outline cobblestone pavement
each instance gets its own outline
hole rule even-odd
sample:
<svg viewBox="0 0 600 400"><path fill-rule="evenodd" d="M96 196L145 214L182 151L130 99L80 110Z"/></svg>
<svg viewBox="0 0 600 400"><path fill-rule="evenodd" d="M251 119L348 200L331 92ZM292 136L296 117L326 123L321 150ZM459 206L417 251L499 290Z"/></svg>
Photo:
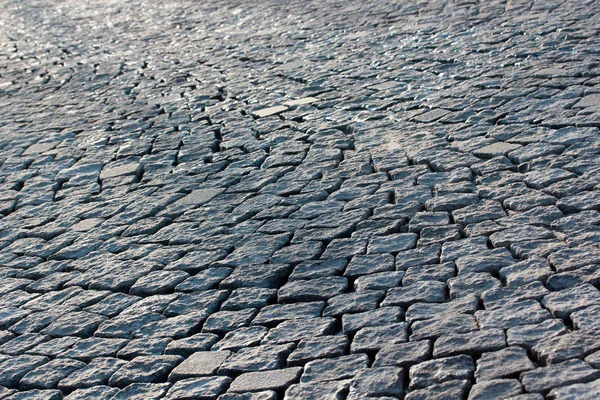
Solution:
<svg viewBox="0 0 600 400"><path fill-rule="evenodd" d="M221 400L324 399L600 399L600 245L600 1L336 1L148 1L0 0L0 399L217 399Z"/></svg>

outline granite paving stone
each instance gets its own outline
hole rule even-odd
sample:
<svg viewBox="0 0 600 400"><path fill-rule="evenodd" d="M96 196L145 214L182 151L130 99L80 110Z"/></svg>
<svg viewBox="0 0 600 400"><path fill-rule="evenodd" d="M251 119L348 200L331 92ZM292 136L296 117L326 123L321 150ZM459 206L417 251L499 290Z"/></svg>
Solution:
<svg viewBox="0 0 600 400"><path fill-rule="evenodd" d="M110 378L108 382L110 386L114 386L122 388L134 383L156 383L166 378L172 369L184 359L182 357L173 355L167 355L163 356L139 356L135 358L119 368Z"/></svg>
<svg viewBox="0 0 600 400"><path fill-rule="evenodd" d="M436 400L462 398L467 394L472 384L467 380L451 380L438 384L434 384L426 388L412 391L405 396L405 400L422 400L431 399Z"/></svg>
<svg viewBox="0 0 600 400"><path fill-rule="evenodd" d="M448 381L460 379L469 380L472 378L475 367L473 360L470 356L465 355L436 359L423 362L413 366L409 369L410 380L409 390L424 388L433 385L443 383Z"/></svg>
<svg viewBox="0 0 600 400"><path fill-rule="evenodd" d="M229 351L203 351L194 353L189 357L187 358L172 371L169 376L169 380L173 381L200 376L209 376L215 373L223 362L230 356L231 352Z"/></svg>
<svg viewBox="0 0 600 400"><path fill-rule="evenodd" d="M403 381L403 369L395 367L383 367L379 368L373 368L360 372L352 379L347 399L362 399L372 397L379 397L388 396L399 397L404 394Z"/></svg>
<svg viewBox="0 0 600 400"><path fill-rule="evenodd" d="M224 392L231 381L231 378L227 377L203 377L199 378L191 378L179 380L171 387L164 398L167 399L215 399L220 394Z"/></svg>
<svg viewBox="0 0 600 400"><path fill-rule="evenodd" d="M115 372L122 366L126 364L126 361L117 358L103 357L98 357L93 359L90 363L74 371L62 379L58 383L58 388L62 390L68 391L85 388L90 388L107 384L110 377Z"/></svg>
<svg viewBox="0 0 600 400"><path fill-rule="evenodd" d="M349 344L349 340L347 336L337 335L339 336L323 336L315 338L310 338L302 339L298 344L296 349L291 353L287 359L288 366L300 366L311 360L325 358L332 358L344 355Z"/></svg>
<svg viewBox="0 0 600 400"><path fill-rule="evenodd" d="M585 383L578 383L571 385L565 386L551 390L548 395L549 398L555 400L562 400L582 398L589 397L595 397L600 395L600 384L599 379L591 382Z"/></svg>
<svg viewBox="0 0 600 400"><path fill-rule="evenodd" d="M20 380L19 385L20 388L25 390L38 389L54 389L61 380L76 371L86 367L86 364L80 361L69 359L55 359L29 372Z"/></svg>
<svg viewBox="0 0 600 400"><path fill-rule="evenodd" d="M132 383L118 392L111 398L116 400L127 399L133 399L137 400L148 399L158 399L164 396L170 385L166 383Z"/></svg>
<svg viewBox="0 0 600 400"><path fill-rule="evenodd" d="M301 380L302 383L308 382L329 381L346 379L354 376L361 371L367 369L368 365L368 357L364 354L355 354L351 355L346 355L338 357L311 361L305 365Z"/></svg>
<svg viewBox="0 0 600 400"><path fill-rule="evenodd" d="M521 394L523 391L522 387L519 381L515 379L498 379L494 380L491 380L475 384L470 390L468 400L499 398L512 398Z"/></svg>
<svg viewBox="0 0 600 400"><path fill-rule="evenodd" d="M573 384L589 382L600 378L600 371L593 368L583 361L574 359L522 373L520 379L526 392L540 392L545 394L550 390L559 387ZM563 375L559 371L565 372Z"/></svg>
<svg viewBox="0 0 600 400"><path fill-rule="evenodd" d="M528 357L526 352L523 348L516 346L512 346L497 351L485 352L477 361L477 368L475 372L475 377L478 382L482 382L505 378L513 377L524 371L532 370L536 367Z"/></svg>
<svg viewBox="0 0 600 400"><path fill-rule="evenodd" d="M268 390L280 390L289 386L297 381L301 373L301 368L295 367L277 370L245 373L237 377L231 384L228 390L232 392L254 392Z"/></svg>

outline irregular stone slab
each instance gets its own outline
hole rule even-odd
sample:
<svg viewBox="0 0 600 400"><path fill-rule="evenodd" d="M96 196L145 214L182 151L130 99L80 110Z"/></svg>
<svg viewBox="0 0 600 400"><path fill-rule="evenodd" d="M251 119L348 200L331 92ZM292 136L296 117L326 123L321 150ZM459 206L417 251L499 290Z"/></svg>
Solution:
<svg viewBox="0 0 600 400"><path fill-rule="evenodd" d="M600 380L596 380L588 383L580 383L554 389L550 391L547 398L554 400L575 400L579 398L596 398L600 396Z"/></svg>
<svg viewBox="0 0 600 400"><path fill-rule="evenodd" d="M331 259L329 260L322 260L308 261L301 263L295 267L292 273L289 277L289 281L313 279L328 276L340 275L348 263L347 259Z"/></svg>
<svg viewBox="0 0 600 400"><path fill-rule="evenodd" d="M12 400L28 400L32 399L39 400L60 400L63 398L61 392L57 390L44 390L35 389L13 394L10 398Z"/></svg>
<svg viewBox="0 0 600 400"><path fill-rule="evenodd" d="M548 257L548 261L554 266L559 273L578 269L587 265L600 263L600 251L599 249L587 247L573 249L573 248L562 249L553 253Z"/></svg>
<svg viewBox="0 0 600 400"><path fill-rule="evenodd" d="M482 310L475 313L479 326L483 329L490 329L497 328L508 329L516 326L542 322L552 317L548 311L541 307L540 303L534 300L524 300L506 305L505 307L501 307L490 310Z"/></svg>
<svg viewBox="0 0 600 400"><path fill-rule="evenodd" d="M431 358L431 353L432 343L428 340L422 341L412 341L407 343L389 344L380 349L373 364L373 367L392 366L397 366L402 368L407 371L411 366L427 360Z"/></svg>
<svg viewBox="0 0 600 400"><path fill-rule="evenodd" d="M169 375L169 381L177 381L188 378L203 376L213 375L225 360L230 356L231 352L229 351L203 351L194 353L175 368Z"/></svg>
<svg viewBox="0 0 600 400"><path fill-rule="evenodd" d="M395 264L397 270L406 270L409 266L414 266L439 263L441 246L439 245L432 245L416 249L400 252L396 257Z"/></svg>
<svg viewBox="0 0 600 400"><path fill-rule="evenodd" d="M423 282L416 283L405 288L394 288L390 289L382 303L382 306L398 306L406 308L411 305L418 302L424 302L433 303L446 301L447 295L447 289L445 283L436 281L421 281Z"/></svg>
<svg viewBox="0 0 600 400"><path fill-rule="evenodd" d="M274 300L277 295L277 290L265 288L240 288L232 291L228 298L221 305L221 310L228 310L232 311L241 310L247 308L262 308ZM228 295L223 290L224 298ZM199 296L193 296L196 298Z"/></svg>
<svg viewBox="0 0 600 400"><path fill-rule="evenodd" d="M459 314L443 313L432 318L424 319L412 322L410 340L437 339L438 337L456 333L466 333L478 330L479 328L474 317L472 315L464 314Z"/></svg>
<svg viewBox="0 0 600 400"><path fill-rule="evenodd" d="M282 104L285 106L288 107L293 107L305 105L320 101L320 99L315 97L306 97L302 98L288 101Z"/></svg>
<svg viewBox="0 0 600 400"><path fill-rule="evenodd" d="M355 335L351 347L351 352L367 352L376 351L387 345L407 341L408 337L408 324L403 322L393 324L371 327L367 327L360 329Z"/></svg>
<svg viewBox="0 0 600 400"><path fill-rule="evenodd" d="M255 392L237 393L227 393L219 396L218 400L277 400L278 398L276 393L270 390L266 391Z"/></svg>
<svg viewBox="0 0 600 400"><path fill-rule="evenodd" d="M390 396L401 397L404 393L403 382L404 374L402 368L392 367L383 367L379 368L371 368L360 372L352 379L349 392L347 399L363 399L371 396L373 397Z"/></svg>
<svg viewBox="0 0 600 400"><path fill-rule="evenodd" d="M541 303L552 312L552 315L558 318L564 318L574 312L592 305L596 305L600 304L600 291L590 284L584 284L572 288L550 293L543 298Z"/></svg>
<svg viewBox="0 0 600 400"><path fill-rule="evenodd" d="M205 349L211 348L212 350L229 350L236 351L245 347L254 346L260 343L267 334L269 330L262 326L253 326L251 327L246 327L240 328L228 333L220 340L211 347L210 345L204 348ZM211 340L211 344L218 340L218 335L211 335L214 336L214 341Z"/></svg>
<svg viewBox="0 0 600 400"><path fill-rule="evenodd" d="M115 318L106 321L101 324L95 334L97 337L112 338L121 338L128 339L133 337L133 333L138 331L141 328L151 323L165 319L162 315L155 313L146 313L148 314L132 315L124 315L122 314Z"/></svg>
<svg viewBox="0 0 600 400"><path fill-rule="evenodd" d="M255 111L252 112L252 115L256 118L262 118L278 114L288 110L288 107L284 106L274 106L272 107L266 108Z"/></svg>
<svg viewBox="0 0 600 400"><path fill-rule="evenodd" d="M550 337L543 340L536 344L532 349L532 353L542 362L547 365L550 365L562 362L572 358L582 359L596 350L600 349L600 339L595 331L583 332L574 332L563 335Z"/></svg>
<svg viewBox="0 0 600 400"><path fill-rule="evenodd" d="M44 364L50 361L49 358L43 356L22 355L10 358L0 363L0 385L9 388L16 388L19 382L27 373Z"/></svg>
<svg viewBox="0 0 600 400"><path fill-rule="evenodd" d="M128 399L133 400L153 400L162 398L169 388L170 384L166 383L133 383L118 392L111 400L124 400Z"/></svg>
<svg viewBox="0 0 600 400"><path fill-rule="evenodd" d="M146 275L137 280L130 290L130 294L140 296L145 296L157 294L165 294L170 292L181 282L188 278L189 274L183 271L164 271L161 270L157 271L152 271Z"/></svg>
<svg viewBox="0 0 600 400"><path fill-rule="evenodd" d="M287 304L277 304L264 307L254 319L251 325L267 325L291 319L313 318L320 317L325 305L323 302L307 302L309 303Z"/></svg>
<svg viewBox="0 0 600 400"><path fill-rule="evenodd" d="M508 153L521 147L521 145L512 143L502 142L497 142L477 149L472 153L476 156L485 159L489 159L500 156L504 156L508 154Z"/></svg>
<svg viewBox="0 0 600 400"><path fill-rule="evenodd" d="M212 314L205 322L202 329L203 332L207 332L219 334L223 334L242 327L248 326L249 324L257 313L256 309L249 308L237 311L220 311Z"/></svg>
<svg viewBox="0 0 600 400"><path fill-rule="evenodd" d="M307 260L316 259L323 253L324 245L320 242L314 241L316 242L305 242L288 246L276 251L271 257L271 263L298 263Z"/></svg>
<svg viewBox="0 0 600 400"><path fill-rule="evenodd" d="M297 381L302 371L301 368L295 367L270 371L254 372L245 373L237 377L229 387L229 391L234 392L253 392L267 390L273 390L275 391L284 389Z"/></svg>
<svg viewBox="0 0 600 400"><path fill-rule="evenodd" d="M140 356L135 358L131 361L124 365L111 376L109 380L109 385L123 388L133 383L156 383L165 380L173 368L183 360L183 357L172 355L164 356Z"/></svg>
<svg viewBox="0 0 600 400"><path fill-rule="evenodd" d="M587 210L596 210L600 209L600 192L596 191L585 191L580 193L562 198L556 202L556 206L565 214L570 214Z"/></svg>
<svg viewBox="0 0 600 400"><path fill-rule="evenodd" d="M80 361L67 359L55 359L27 373L19 382L19 387L26 390L33 389L52 389L56 388L59 381L68 376L75 371L86 367L86 364Z"/></svg>
<svg viewBox="0 0 600 400"><path fill-rule="evenodd" d="M450 212L476 203L480 200L476 194L468 193L456 193L452 194L448 194L443 196L437 196L425 202L425 206L428 211L435 212L445 211Z"/></svg>
<svg viewBox="0 0 600 400"><path fill-rule="evenodd" d="M94 359L86 366L73 372L58 383L58 389L65 391L69 391L81 388L90 388L107 384L110 376L128 362L116 358L100 357Z"/></svg>
<svg viewBox="0 0 600 400"><path fill-rule="evenodd" d="M175 286L175 292L194 292L214 289L235 270L231 268L211 268L204 270L193 276L188 277ZM174 280L178 280L177 276Z"/></svg>
<svg viewBox="0 0 600 400"><path fill-rule="evenodd" d="M349 344L349 339L345 336L322 336L322 337L302 339L295 350L290 355L287 360L288 366L297 366L302 365L309 361L316 359L327 358L331 358L343 356Z"/></svg>
<svg viewBox="0 0 600 400"><path fill-rule="evenodd" d="M522 373L520 379L526 392L538 392L545 393L554 388L580 383L584 383L595 380L600 378L600 371L592 368L588 364L581 360L577 360L573 359L560 363L545 367L538 368L534 370Z"/></svg>
<svg viewBox="0 0 600 400"><path fill-rule="evenodd" d="M167 346L164 353L168 355L178 355L186 357L197 351L204 351L209 349L214 343L218 341L219 337L213 334L208 334L200 333L188 337L170 342Z"/></svg>
<svg viewBox="0 0 600 400"><path fill-rule="evenodd" d="M23 156L33 154L38 154L44 153L55 148L59 143L60 142L53 141L49 142L42 142L44 143L39 142L32 145L27 148L22 154Z"/></svg>
<svg viewBox="0 0 600 400"><path fill-rule="evenodd" d="M347 279L343 277L326 277L303 281L299 280L287 283L280 288L278 292L278 298L280 302L299 302L306 301L325 300L347 291L348 285Z"/></svg>
<svg viewBox="0 0 600 400"><path fill-rule="evenodd" d="M112 388L107 386L97 386L93 387L80 389L75 390L67 396L63 397L63 400L110 400L120 391L116 388Z"/></svg>
<svg viewBox="0 0 600 400"><path fill-rule="evenodd" d="M377 308L377 305L384 296L384 292L380 291L365 291L361 292L356 292L339 295L328 300L327 307L323 312L323 316L336 317L341 316L342 314L368 311Z"/></svg>
<svg viewBox="0 0 600 400"><path fill-rule="evenodd" d="M494 247L508 247L512 244L527 241L555 238L554 234L550 231L542 227L538 227L530 225L525 225L509 228L492 234L489 238Z"/></svg>
<svg viewBox="0 0 600 400"><path fill-rule="evenodd" d="M350 278L355 278L364 275L387 271L394 271L394 257L390 254L383 253L385 254L367 255L358 255L354 256L344 271L344 276Z"/></svg>
<svg viewBox="0 0 600 400"><path fill-rule="evenodd" d="M100 179L103 180L111 178L124 176L131 175L139 175L142 169L141 165L137 163L132 163L124 164L117 166L112 166L113 163L109 163L103 169L100 174Z"/></svg>
<svg viewBox="0 0 600 400"><path fill-rule="evenodd" d="M583 267L570 271L556 274L548 278L546 283L549 289L553 291L558 291L587 283L595 285L600 283L600 271L594 264L589 266Z"/></svg>
<svg viewBox="0 0 600 400"><path fill-rule="evenodd" d="M276 327L271 329L267 335L263 338L263 343L270 344L275 344L289 342L309 338L313 338L333 333L335 329L337 321L332 318L308 318L306 319L300 319L284 321Z"/></svg>
<svg viewBox="0 0 600 400"><path fill-rule="evenodd" d="M592 94L590 94L583 97L572 107L576 108L580 108L595 107L600 103L600 95L596 93Z"/></svg>
<svg viewBox="0 0 600 400"><path fill-rule="evenodd" d="M571 320L573 323L574 328L580 330L595 329L599 326L600 322L600 305L594 305L575 312L570 316Z"/></svg>
<svg viewBox="0 0 600 400"><path fill-rule="evenodd" d="M498 350L506 346L506 337L503 330L489 330L487 331L474 331L462 334L458 334L442 336L435 341L433 355L436 358L462 354L478 354L491 351Z"/></svg>
<svg viewBox="0 0 600 400"><path fill-rule="evenodd" d="M301 383L324 381L339 380L353 377L360 371L368 368L368 357L364 354L356 354L352 355L348 355L335 358L326 359L311 361L305 365L304 372L301 379Z"/></svg>
<svg viewBox="0 0 600 400"><path fill-rule="evenodd" d="M450 223L449 216L447 212L419 212L410 220L409 231L414 233L418 233L425 227L429 226L446 225Z"/></svg>
<svg viewBox="0 0 600 400"><path fill-rule="evenodd" d="M318 397L336 399L346 395L350 384L350 380L342 380L338 381L310 382L291 385L285 393L285 400L303 400L313 398L320 398Z"/></svg>
<svg viewBox="0 0 600 400"><path fill-rule="evenodd" d="M355 291L360 292L378 290L388 290L391 288L399 286L405 274L403 271L392 271L388 272L383 272L366 275L357 278L354 282L354 287Z"/></svg>
<svg viewBox="0 0 600 400"><path fill-rule="evenodd" d="M532 258L504 267L499 270L499 274L509 287L522 285L536 281L545 282L546 280L553 272L549 264L545 259L539 258Z"/></svg>
<svg viewBox="0 0 600 400"><path fill-rule="evenodd" d="M540 157L546 156L552 154L559 154L565 151L565 147L561 145L554 145L543 143L531 143L519 148L511 151L508 153L508 157L513 163L520 164L534 159Z"/></svg>
<svg viewBox="0 0 600 400"><path fill-rule="evenodd" d="M181 295L174 301L169 304L163 312L167 317L171 317L179 315L189 314L193 313L198 316L211 313L216 311L219 309L219 305L228 298L228 292L223 290L208 290L202 292L186 293Z"/></svg>
<svg viewBox="0 0 600 400"><path fill-rule="evenodd" d="M399 234L394 234L383 237L377 237L370 240L367 249L367 254L388 253L401 252L415 247L418 236L413 233L397 233Z"/></svg>
<svg viewBox="0 0 600 400"><path fill-rule="evenodd" d="M177 206L186 206L195 207L203 205L209 202L214 198L220 194L224 192L225 189L221 188L206 188L194 190L186 196L178 200L174 205Z"/></svg>
<svg viewBox="0 0 600 400"><path fill-rule="evenodd" d="M360 313L350 314L343 314L342 319L343 332L346 334L351 334L362 328L372 326L379 326L401 321L401 319L404 315L404 310L399 307L384 307Z"/></svg>
<svg viewBox="0 0 600 400"><path fill-rule="evenodd" d="M37 355L42 355L51 357L55 357L68 349L72 346L79 341L79 338L73 337L64 337L60 338L52 339L46 342L40 344L27 351L28 354Z"/></svg>
<svg viewBox="0 0 600 400"><path fill-rule="evenodd" d="M180 380L171 387L163 399L176 400L210 399L218 398L216 397L225 392L232 379L228 377L202 377L200 378L193 378Z"/></svg>
<svg viewBox="0 0 600 400"><path fill-rule="evenodd" d="M253 347L244 348L229 356L221 365L219 371L220 374L231 374L270 370L281 368L285 365L285 361L289 355L293 351L293 347L290 343L279 345L273 345L269 344Z"/></svg>
<svg viewBox="0 0 600 400"><path fill-rule="evenodd" d="M48 337L40 334L31 333L29 334L24 334L13 339L0 346L0 353L8 355L17 355L22 354L41 343L42 343L48 340ZM6 339L13 335L7 332Z"/></svg>
<svg viewBox="0 0 600 400"><path fill-rule="evenodd" d="M490 200L486 200L458 209L452 211L452 216L455 222L464 226L483 222L489 220L495 220L506 216L506 213L499 202Z"/></svg>
<svg viewBox="0 0 600 400"><path fill-rule="evenodd" d="M452 380L461 379L471 380L475 366L471 357L466 355L456 356L426 361L411 367L409 372L410 380L409 388L411 391L417 389L424 388Z"/></svg>
<svg viewBox="0 0 600 400"><path fill-rule="evenodd" d="M465 273L457 276L457 277L449 279L447 282L451 299L457 299L463 297L469 297L473 296L480 297L483 292L500 286L501 284L499 280L495 278L489 273Z"/></svg>
<svg viewBox="0 0 600 400"><path fill-rule="evenodd" d="M485 291L481 296L486 309L494 309L499 308L509 303L513 303L525 300L540 300L549 292L540 281L536 281L524 284L520 286L506 287L498 287Z"/></svg>
<svg viewBox="0 0 600 400"><path fill-rule="evenodd" d="M522 393L523 389L519 381L515 379L498 379L483 382L479 382L472 387L469 393L468 400L478 400L508 398L512 396L516 396Z"/></svg>
<svg viewBox="0 0 600 400"><path fill-rule="evenodd" d="M502 268L514 264L515 261L510 253L507 249L501 248L499 249L485 250L472 254L457 258L455 262L459 273L460 274L482 272L488 272L495 275Z"/></svg>
<svg viewBox="0 0 600 400"><path fill-rule="evenodd" d="M477 310L479 302L478 297L471 295L467 295L445 303L417 303L410 306L407 311L405 317L406 321L410 323L415 321L435 318L439 316L459 314L472 314Z"/></svg>
<svg viewBox="0 0 600 400"><path fill-rule="evenodd" d="M506 348L495 352L487 352L481 355L477 362L477 368L475 372L475 377L477 382L488 381L511 377L524 371L532 370L536 367L528 357L527 353L524 349L515 346Z"/></svg>
<svg viewBox="0 0 600 400"><path fill-rule="evenodd" d="M235 268L235 270L220 282L220 288L225 289L233 289L245 287L279 288L285 281L292 268L286 265L274 264L272 265L242 266Z"/></svg>
<svg viewBox="0 0 600 400"><path fill-rule="evenodd" d="M91 337L93 338L84 339L77 342L68 350L58 355L59 358L71 358L87 362L89 362L93 359L99 357L115 357L119 350L123 348L127 344L127 340L123 339L112 339Z"/></svg>
<svg viewBox="0 0 600 400"><path fill-rule="evenodd" d="M534 346L543 339L563 334L567 332L565 327L561 320L553 319L549 319L537 324L528 324L515 327L507 330L507 341L510 346L516 345L524 347L528 349Z"/></svg>
<svg viewBox="0 0 600 400"><path fill-rule="evenodd" d="M349 258L358 254L364 254L367 246L367 239L345 238L334 238L330 242L325 251L321 256L322 259L328 259ZM339 232L340 236L344 234L343 232ZM319 240L330 240L328 239L322 238ZM349 228L348 230L345 232L349 232Z"/></svg>
<svg viewBox="0 0 600 400"><path fill-rule="evenodd" d="M436 265L429 265L409 267L406 272L402 280L403 287L423 281L434 280L444 282L455 276L455 266L453 262Z"/></svg>
<svg viewBox="0 0 600 400"><path fill-rule="evenodd" d="M467 380L451 380L442 383L432 385L424 389L420 389L409 392L405 397L405 400L433 400L456 399L465 398L472 384Z"/></svg>
<svg viewBox="0 0 600 400"><path fill-rule="evenodd" d="M84 338L91 336L94 332L107 318L103 316L82 311L80 312L74 312L65 314L56 320L41 332L47 335L55 337L70 336L78 336Z"/></svg>

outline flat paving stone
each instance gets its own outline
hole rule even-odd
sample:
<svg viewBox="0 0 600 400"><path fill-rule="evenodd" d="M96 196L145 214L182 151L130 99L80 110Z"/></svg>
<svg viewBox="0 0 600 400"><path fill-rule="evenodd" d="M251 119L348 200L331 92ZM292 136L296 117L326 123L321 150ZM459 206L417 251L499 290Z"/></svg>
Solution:
<svg viewBox="0 0 600 400"><path fill-rule="evenodd" d="M234 392L253 392L267 390L280 390L289 386L297 381L301 373L301 368L293 367L295 368L289 368L271 371L249 372L241 375L234 380L229 388L229 391Z"/></svg>
<svg viewBox="0 0 600 400"><path fill-rule="evenodd" d="M229 351L208 351L204 352L196 352L186 359L171 372L169 376L169 380L173 381L200 376L208 376L214 374L225 360L230 356L231 352Z"/></svg>

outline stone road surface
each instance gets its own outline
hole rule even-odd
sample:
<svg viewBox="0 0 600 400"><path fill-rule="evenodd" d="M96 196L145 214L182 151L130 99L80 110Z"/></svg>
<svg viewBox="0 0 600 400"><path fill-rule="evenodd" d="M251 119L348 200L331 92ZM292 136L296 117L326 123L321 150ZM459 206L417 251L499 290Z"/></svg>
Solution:
<svg viewBox="0 0 600 400"><path fill-rule="evenodd" d="M0 0L0 399L217 399L221 400L326 399L600 399L600 63L600 1L497 1L271 0L251 1Z"/></svg>

